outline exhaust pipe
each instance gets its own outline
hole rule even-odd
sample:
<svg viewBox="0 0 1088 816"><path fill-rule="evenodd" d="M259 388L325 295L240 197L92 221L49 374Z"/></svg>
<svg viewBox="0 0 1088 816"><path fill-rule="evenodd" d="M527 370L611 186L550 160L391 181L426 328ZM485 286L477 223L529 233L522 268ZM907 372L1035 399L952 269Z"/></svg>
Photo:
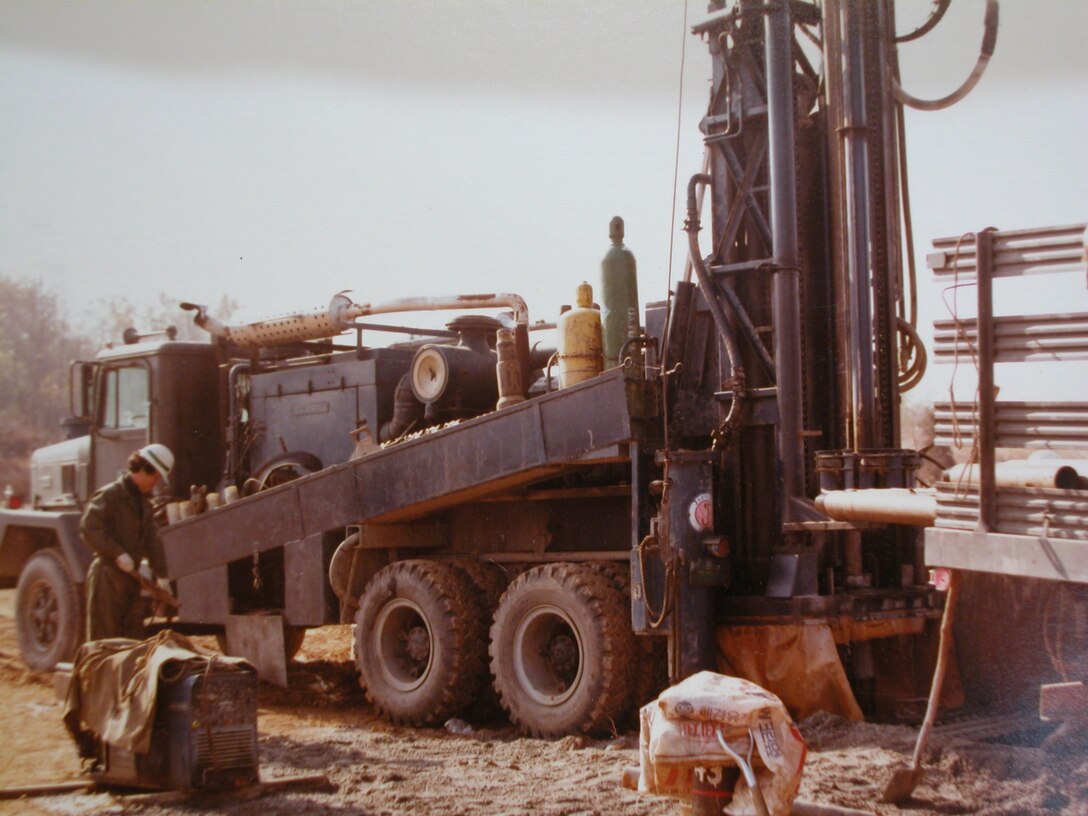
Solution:
<svg viewBox="0 0 1088 816"><path fill-rule="evenodd" d="M527 305L521 296L510 293L473 294L438 297L405 298L374 304L356 304L343 292L333 295L328 308L308 313L297 313L229 327L209 315L206 306L186 302L179 305L183 310L196 312L193 322L213 335L243 348L256 348L281 345L333 337L351 327L351 321L363 316L404 312L490 308L512 308L514 315L514 331L515 351L521 381L519 391L523 397L527 394L530 368L528 334L529 319Z"/></svg>

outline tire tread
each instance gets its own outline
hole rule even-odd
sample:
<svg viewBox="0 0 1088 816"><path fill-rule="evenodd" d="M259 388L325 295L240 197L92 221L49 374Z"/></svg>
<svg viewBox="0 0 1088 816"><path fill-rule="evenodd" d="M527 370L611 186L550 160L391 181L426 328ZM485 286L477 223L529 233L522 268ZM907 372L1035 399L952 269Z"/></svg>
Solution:
<svg viewBox="0 0 1088 816"><path fill-rule="evenodd" d="M515 724L524 732L536 737L553 737L573 732L571 725L539 722L522 706L516 682L510 682L501 666L504 656L499 654L502 628L516 625L516 621L507 621L512 600L538 586L551 588L588 610L599 631L601 650L598 655L590 654L592 647L586 644L586 660L600 660L602 670L598 688L586 691L590 700L577 724L573 726L574 731L588 734L615 730L622 714L629 705L631 690L630 666L634 658L633 634L627 621L628 611L621 595L610 580L586 565L560 562L536 567L518 576L504 594L492 628L491 649L492 672L502 704Z"/></svg>
<svg viewBox="0 0 1088 816"><path fill-rule="evenodd" d="M83 641L84 618L82 594L76 584L61 551L55 547L46 547L34 553L21 571L16 590L15 609L19 647L24 661L33 671L48 671L53 669L58 662L71 661L78 647ZM25 596L31 573L35 569L49 571L56 570L54 577L59 580L59 586L54 585L54 591L65 596L58 599L63 612L65 600L69 611L68 620L59 623L58 639L63 641L62 645L45 653L36 653L29 642L30 635L23 623Z"/></svg>
<svg viewBox="0 0 1088 816"><path fill-rule="evenodd" d="M360 671L360 681L370 701L384 717L400 725L421 726L439 724L464 710L476 695L481 679L486 674L486 645L479 633L484 630L483 612L466 576L450 567L435 561L409 560L394 563L382 569L369 584L360 599L356 620L356 663ZM449 666L438 667L444 676L436 689L432 689L427 700L414 701L399 699L394 695L387 696L367 682L367 658L368 618L376 615L385 601L394 594L401 583L413 584L430 595L442 610L444 621L431 621L432 633L437 637L439 624L452 638L443 652L449 656Z"/></svg>

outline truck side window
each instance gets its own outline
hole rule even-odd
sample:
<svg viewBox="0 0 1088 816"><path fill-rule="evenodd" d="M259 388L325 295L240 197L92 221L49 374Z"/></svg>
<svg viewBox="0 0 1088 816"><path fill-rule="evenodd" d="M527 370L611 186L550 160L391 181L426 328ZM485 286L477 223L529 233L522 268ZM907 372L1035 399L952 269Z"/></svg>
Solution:
<svg viewBox="0 0 1088 816"><path fill-rule="evenodd" d="M106 374L105 385L105 401L102 428L143 428L148 426L148 373L146 368L140 366L108 370Z"/></svg>

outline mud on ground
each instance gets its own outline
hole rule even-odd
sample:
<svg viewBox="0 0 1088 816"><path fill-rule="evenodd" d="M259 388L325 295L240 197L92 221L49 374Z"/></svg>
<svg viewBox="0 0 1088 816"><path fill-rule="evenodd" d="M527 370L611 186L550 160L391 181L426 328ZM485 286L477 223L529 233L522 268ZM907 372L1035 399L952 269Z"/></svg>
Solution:
<svg viewBox="0 0 1088 816"><path fill-rule="evenodd" d="M684 812L679 803L626 790L619 784L624 769L638 764L637 734L631 731L603 741L570 736L556 740L528 739L503 723L457 735L442 729L395 728L379 719L359 692L350 658L350 627L330 627L309 633L291 672L288 691L261 684L259 718L261 771L263 779L324 772L332 783L327 790L281 791L253 801L146 804L109 794L73 794L0 802L0 814L186 814L209 812L254 816L308 813L377 815L386 814L533 816L632 814L663 816ZM818 714L799 724L810 748L800 795L806 800L863 809L886 816L926 816L942 814L1058 814L1076 816L1088 815L1088 749L1085 742L1067 737L1052 748L933 739L926 757L928 775L903 807L878 803L893 767L909 761L916 731L907 727L849 723L834 717ZM83 779L76 751L62 726L50 676L28 672L20 661L11 613L13 590L2 590L0 598L0 788Z"/></svg>

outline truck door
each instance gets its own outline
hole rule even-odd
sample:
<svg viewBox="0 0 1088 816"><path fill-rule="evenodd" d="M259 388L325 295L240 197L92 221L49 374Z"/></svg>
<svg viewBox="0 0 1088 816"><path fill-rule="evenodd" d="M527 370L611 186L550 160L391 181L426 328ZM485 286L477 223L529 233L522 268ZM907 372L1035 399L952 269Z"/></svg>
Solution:
<svg viewBox="0 0 1088 816"><path fill-rule="evenodd" d="M99 369L97 411L92 440L92 457L93 489L97 488L115 479L124 472L129 455L149 441L151 402L149 398L150 373L146 361L125 361L106 365Z"/></svg>

